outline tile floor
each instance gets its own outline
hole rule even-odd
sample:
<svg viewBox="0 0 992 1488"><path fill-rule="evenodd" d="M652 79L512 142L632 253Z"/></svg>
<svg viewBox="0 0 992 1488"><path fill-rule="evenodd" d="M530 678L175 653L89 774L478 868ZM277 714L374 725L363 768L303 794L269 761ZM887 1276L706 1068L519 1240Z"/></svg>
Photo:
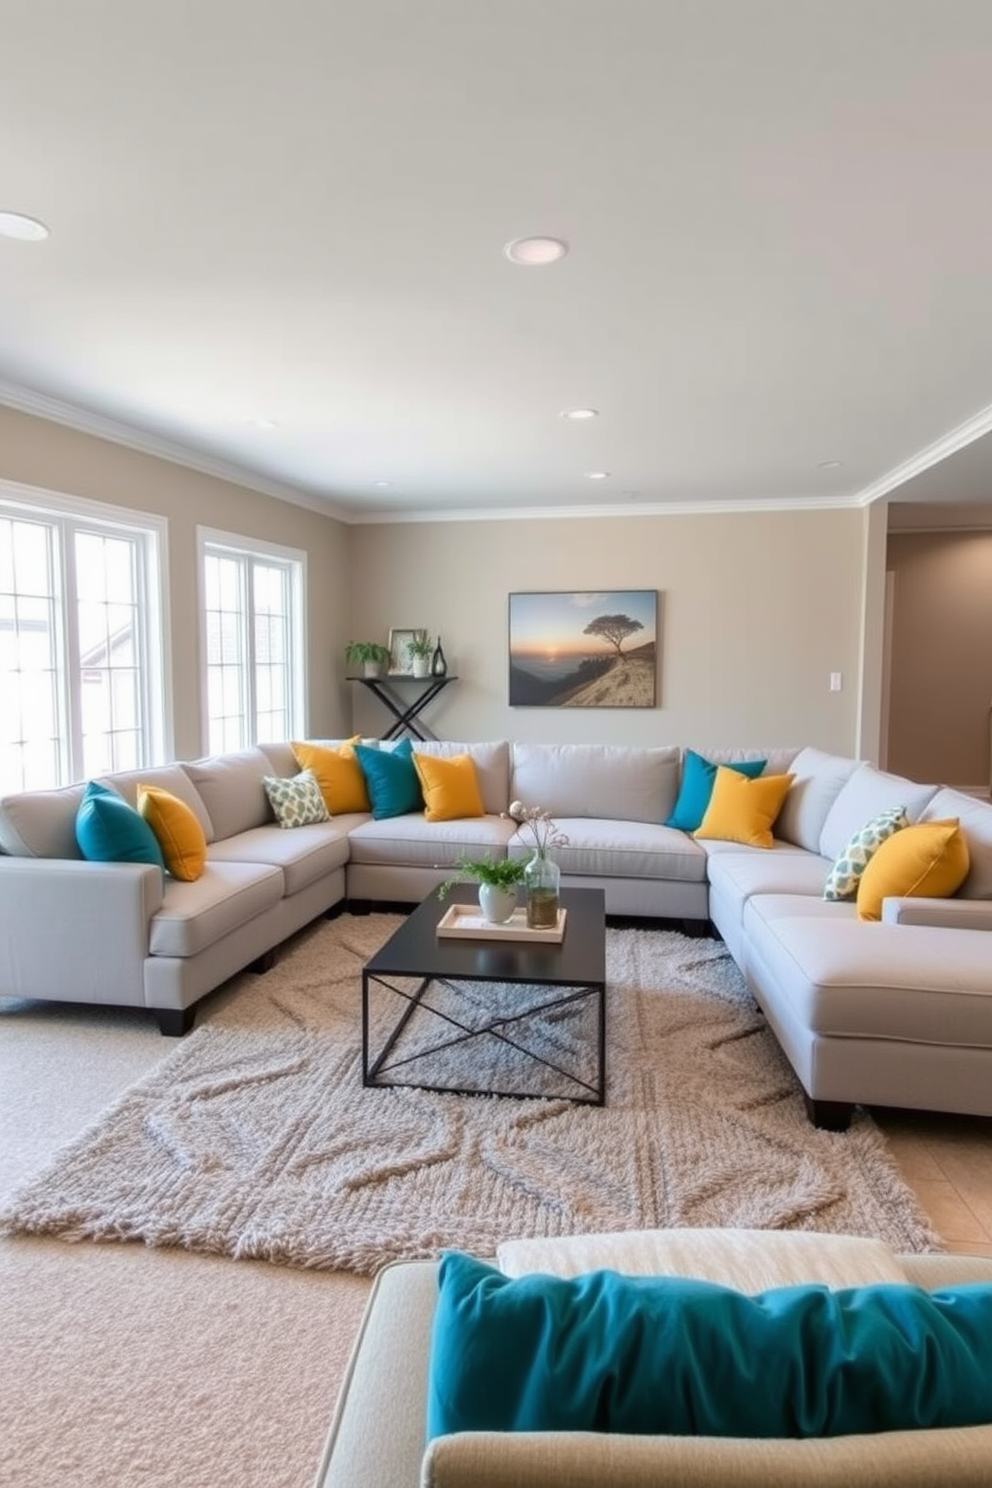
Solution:
<svg viewBox="0 0 992 1488"><path fill-rule="evenodd" d="M918 1112L875 1109L871 1113L887 1137L894 1158L907 1182L911 1186L949 1250L992 1256L992 1119Z"/></svg>

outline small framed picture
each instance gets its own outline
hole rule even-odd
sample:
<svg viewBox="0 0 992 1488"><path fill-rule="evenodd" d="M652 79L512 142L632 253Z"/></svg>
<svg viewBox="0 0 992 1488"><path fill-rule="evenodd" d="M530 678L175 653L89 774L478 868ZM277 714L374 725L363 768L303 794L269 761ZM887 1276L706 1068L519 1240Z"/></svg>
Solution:
<svg viewBox="0 0 992 1488"><path fill-rule="evenodd" d="M389 673L396 675L412 675L414 669L412 656L407 644L417 636L425 633L420 628L410 628L390 628L389 635Z"/></svg>

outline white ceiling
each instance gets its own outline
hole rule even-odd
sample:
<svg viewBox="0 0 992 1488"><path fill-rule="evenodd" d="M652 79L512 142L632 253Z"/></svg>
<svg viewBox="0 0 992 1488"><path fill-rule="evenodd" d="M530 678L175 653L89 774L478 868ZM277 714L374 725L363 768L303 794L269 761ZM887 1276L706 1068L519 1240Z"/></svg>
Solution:
<svg viewBox="0 0 992 1488"><path fill-rule="evenodd" d="M722 508L863 502L896 489L900 500L967 502L992 500L992 3L988 0L0 0L0 208L39 216L52 234L38 246L0 238L0 401L45 412L241 478L354 520L401 514ZM508 240L537 232L565 237L572 251L554 268L519 269L502 255ZM589 404L601 417L569 425L559 410Z"/></svg>

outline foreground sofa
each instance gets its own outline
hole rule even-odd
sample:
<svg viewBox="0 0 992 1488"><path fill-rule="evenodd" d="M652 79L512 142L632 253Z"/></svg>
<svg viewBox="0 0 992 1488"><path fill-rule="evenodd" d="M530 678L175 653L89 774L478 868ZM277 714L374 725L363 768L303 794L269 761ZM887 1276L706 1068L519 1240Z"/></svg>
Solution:
<svg viewBox="0 0 992 1488"><path fill-rule="evenodd" d="M106 783L133 804L139 783L153 784L183 799L201 822L208 847L205 871L195 883L178 882L147 865L84 862L76 844L73 822L85 787L25 793L0 799L0 995L152 1008L166 1033L188 1029L198 999L245 966L262 961L288 935L347 901L354 907L417 902L456 870L461 855L526 856L529 837L505 813L513 800L547 808L569 840L555 852L566 886L603 888L608 914L672 919L701 928L714 925L742 971L801 1082L813 1121L843 1129L856 1103L992 1114L992 806L959 792L913 782L810 747L704 751L713 765L765 761L763 774L792 776L768 849L696 836L665 824L677 804L687 756L682 748L512 743L506 741L417 743L416 752L436 758L471 757L482 811L431 821L419 810L388 817L353 811L287 832L275 824L262 776L292 777L300 767L290 745L281 743L199 761L106 777ZM888 897L879 924L859 920L855 903L824 901L824 885L848 838L878 812L897 806L915 823L957 818L967 838L971 869L952 897Z"/></svg>
<svg viewBox="0 0 992 1488"><path fill-rule="evenodd" d="M633 1436L595 1432L459 1432L424 1443L429 1357L437 1288L437 1263L423 1261L389 1265L376 1279L329 1434L314 1488L353 1488L361 1483L386 1488L541 1488L552 1482L580 1488L640 1488L666 1483L713 1488L859 1488L928 1488L950 1482L958 1488L987 1488L992 1481L992 1426L798 1440L769 1440L688 1436ZM773 1287L812 1284L839 1287L906 1282L929 1290L973 1282L992 1283L992 1259L957 1255L895 1256L877 1241L797 1232L703 1231L659 1232L513 1243L500 1249L500 1263L511 1276L533 1271L572 1277L604 1266L624 1273L693 1276L752 1294Z"/></svg>

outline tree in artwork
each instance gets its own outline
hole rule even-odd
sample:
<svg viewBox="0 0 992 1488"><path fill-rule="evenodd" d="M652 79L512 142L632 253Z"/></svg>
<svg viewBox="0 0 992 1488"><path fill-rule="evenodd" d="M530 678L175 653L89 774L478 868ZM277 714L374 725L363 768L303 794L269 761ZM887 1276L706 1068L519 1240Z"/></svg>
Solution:
<svg viewBox="0 0 992 1488"><path fill-rule="evenodd" d="M598 616L584 627L583 634L599 636L614 646L620 659L626 660L622 649L624 641L644 628L641 622L623 614Z"/></svg>

